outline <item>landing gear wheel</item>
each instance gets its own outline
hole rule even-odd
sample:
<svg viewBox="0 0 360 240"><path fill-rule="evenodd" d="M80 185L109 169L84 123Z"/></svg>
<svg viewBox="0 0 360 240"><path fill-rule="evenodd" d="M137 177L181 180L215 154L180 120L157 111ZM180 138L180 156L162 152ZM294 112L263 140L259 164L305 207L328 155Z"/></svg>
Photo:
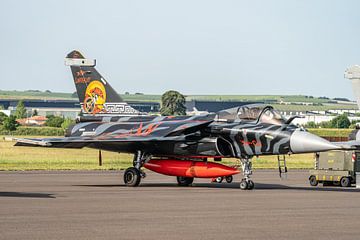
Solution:
<svg viewBox="0 0 360 240"><path fill-rule="evenodd" d="M250 190L252 190L254 187L254 182L252 180L248 180L247 185L248 183L248 185L247 189Z"/></svg>
<svg viewBox="0 0 360 240"><path fill-rule="evenodd" d="M248 183L244 178L240 183L240 189L244 190L248 189Z"/></svg>
<svg viewBox="0 0 360 240"><path fill-rule="evenodd" d="M218 183L221 183L223 181L223 177L218 177L214 180Z"/></svg>
<svg viewBox="0 0 360 240"><path fill-rule="evenodd" d="M195 178L189 177L184 177L178 176L177 179L178 185L181 186L188 186L192 184L194 179Z"/></svg>
<svg viewBox="0 0 360 240"><path fill-rule="evenodd" d="M241 162L243 175L244 177L240 183L240 188L243 190L248 189L250 190L254 188L254 182L249 179L252 174L252 165L251 158L247 157L239 159Z"/></svg>
<svg viewBox="0 0 360 240"><path fill-rule="evenodd" d="M225 178L225 179L227 183L231 183L233 180L233 176L228 176L226 177Z"/></svg>
<svg viewBox="0 0 360 240"><path fill-rule="evenodd" d="M137 186L140 184L141 176L141 174L139 170L134 167L127 168L124 174L124 182L126 186L136 187Z"/></svg>
<svg viewBox="0 0 360 240"><path fill-rule="evenodd" d="M340 184L342 187L349 187L351 184L350 178L346 177L343 177L342 179L341 177Z"/></svg>
<svg viewBox="0 0 360 240"><path fill-rule="evenodd" d="M318 179L317 181L316 176L313 175L309 177L309 182L311 186L317 186L318 184Z"/></svg>

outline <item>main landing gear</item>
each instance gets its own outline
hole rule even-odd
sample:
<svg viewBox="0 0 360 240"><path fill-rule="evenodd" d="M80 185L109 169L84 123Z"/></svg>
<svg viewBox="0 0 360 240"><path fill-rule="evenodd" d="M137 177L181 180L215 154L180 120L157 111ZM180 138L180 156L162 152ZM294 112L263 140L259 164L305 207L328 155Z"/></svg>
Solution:
<svg viewBox="0 0 360 240"><path fill-rule="evenodd" d="M124 174L124 181L125 185L129 186L133 186L134 187L139 185L141 180L141 171L134 167L127 168Z"/></svg>
<svg viewBox="0 0 360 240"><path fill-rule="evenodd" d="M133 163L133 167L126 169L123 178L125 185L135 187L139 185L141 181L141 178L145 178L146 176L145 172L142 171L141 168L145 162L151 158L151 156L144 153L140 151L137 151L134 156Z"/></svg>
<svg viewBox="0 0 360 240"><path fill-rule="evenodd" d="M242 158L244 159L240 159L242 167L242 170L244 177L241 181L240 184L240 189L245 190L250 190L254 188L254 182L250 179L250 175L252 175L252 164L251 159L247 158Z"/></svg>

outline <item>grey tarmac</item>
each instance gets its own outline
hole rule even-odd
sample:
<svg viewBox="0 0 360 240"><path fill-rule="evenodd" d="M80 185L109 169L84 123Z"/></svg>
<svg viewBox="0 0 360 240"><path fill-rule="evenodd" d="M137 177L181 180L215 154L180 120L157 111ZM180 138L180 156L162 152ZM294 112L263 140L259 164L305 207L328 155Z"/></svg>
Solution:
<svg viewBox="0 0 360 240"><path fill-rule="evenodd" d="M290 171L287 180L279 180L277 171L257 170L253 176L256 185L253 191L244 191L239 189L240 175L236 176L234 183L211 183L206 179L196 179L192 187L178 187L175 178L148 172L148 177L144 179L139 187L133 188L122 185L122 171L99 171L85 172L69 171L45 172L41 171L27 172L0 172L0 239L327 239L360 239L360 192L354 188L326 187L309 187L308 182L308 171Z"/></svg>

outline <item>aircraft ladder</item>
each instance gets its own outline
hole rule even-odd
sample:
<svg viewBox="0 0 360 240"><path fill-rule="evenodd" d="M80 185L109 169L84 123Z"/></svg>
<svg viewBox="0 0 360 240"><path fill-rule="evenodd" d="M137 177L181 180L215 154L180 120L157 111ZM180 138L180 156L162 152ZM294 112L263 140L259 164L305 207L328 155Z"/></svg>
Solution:
<svg viewBox="0 0 360 240"><path fill-rule="evenodd" d="M278 156L278 161L279 175L281 179L287 179L287 172L288 172L286 164L286 156L284 155L278 155L277 158Z"/></svg>

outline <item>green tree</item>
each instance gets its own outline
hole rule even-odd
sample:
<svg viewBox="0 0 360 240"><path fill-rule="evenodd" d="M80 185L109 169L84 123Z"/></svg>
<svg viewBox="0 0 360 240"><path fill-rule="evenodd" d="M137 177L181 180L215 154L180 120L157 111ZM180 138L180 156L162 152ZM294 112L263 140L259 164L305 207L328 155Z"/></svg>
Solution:
<svg viewBox="0 0 360 240"><path fill-rule="evenodd" d="M321 128L332 128L332 126L331 121L324 121L320 123L319 126Z"/></svg>
<svg viewBox="0 0 360 240"><path fill-rule="evenodd" d="M26 109L23 101L21 100L20 100L17 105L16 109L15 114L16 119L21 119L26 117Z"/></svg>
<svg viewBox="0 0 360 240"><path fill-rule="evenodd" d="M38 112L35 108L32 113L32 116L38 116Z"/></svg>
<svg viewBox="0 0 360 240"><path fill-rule="evenodd" d="M75 121L70 118L66 118L61 125L61 128L65 130L69 128L71 125L75 124Z"/></svg>
<svg viewBox="0 0 360 240"><path fill-rule="evenodd" d="M160 110L161 114L165 116L174 115L186 115L185 98L183 95L176 91L171 90L166 92L162 95L161 101L162 99L162 106Z"/></svg>
<svg viewBox="0 0 360 240"><path fill-rule="evenodd" d="M45 125L51 127L56 127L60 128L61 127L63 122L64 122L64 118L62 117L50 115L48 116L47 117L47 121L46 119Z"/></svg>
<svg viewBox="0 0 360 240"><path fill-rule="evenodd" d="M4 121L8 116L2 112L0 112L0 125L2 125Z"/></svg>
<svg viewBox="0 0 360 240"><path fill-rule="evenodd" d="M349 119L346 114L341 114L343 115L340 115L331 120L331 126L334 128L350 128L348 127L352 124L351 123Z"/></svg>
<svg viewBox="0 0 360 240"><path fill-rule="evenodd" d="M16 117L13 115L9 116L11 117L6 117L4 120L3 125L4 129L8 131L15 131L17 129L18 125L18 123L16 121Z"/></svg>
<svg viewBox="0 0 360 240"><path fill-rule="evenodd" d="M305 124L306 129L307 128L316 128L319 126L313 121L311 121Z"/></svg>

